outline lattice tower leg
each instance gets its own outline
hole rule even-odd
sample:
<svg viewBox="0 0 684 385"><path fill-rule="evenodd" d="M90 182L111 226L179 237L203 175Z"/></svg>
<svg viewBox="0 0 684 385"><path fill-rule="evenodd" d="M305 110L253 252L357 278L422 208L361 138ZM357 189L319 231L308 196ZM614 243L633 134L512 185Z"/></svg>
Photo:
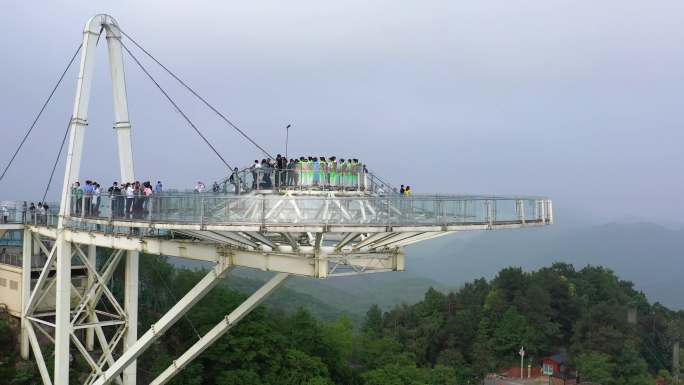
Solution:
<svg viewBox="0 0 684 385"><path fill-rule="evenodd" d="M139 270L139 253L136 251L128 251L125 263L125 293L124 306L127 316L127 326L124 339L124 352L128 350L134 345L137 340L138 306ZM123 370L123 385L136 385L136 360L134 360Z"/></svg>
<svg viewBox="0 0 684 385"><path fill-rule="evenodd" d="M20 348L20 355L25 360L29 360L30 348L30 344L27 327L28 322L30 322L26 317L26 307L30 296L31 288L31 274L33 250L33 237L29 229L23 229L22 240L23 244L22 253L22 279L21 294L22 298L21 305L22 312L21 325Z"/></svg>
<svg viewBox="0 0 684 385"><path fill-rule="evenodd" d="M85 333L86 333L85 340L86 338L86 349L89 351L93 351L95 343L95 328L88 328ZM96 245L92 244L88 246L87 256L91 266L97 267L97 249ZM91 302L90 307L88 318L90 323L97 323L96 317L94 311L95 303ZM88 271L88 289L95 284L94 272Z"/></svg>
<svg viewBox="0 0 684 385"><path fill-rule="evenodd" d="M55 308L55 334L54 367L54 385L69 385L70 342L71 322L70 312L71 308L71 243L65 240L63 234L59 234L56 241L57 250L56 269L56 282L55 289L56 293Z"/></svg>

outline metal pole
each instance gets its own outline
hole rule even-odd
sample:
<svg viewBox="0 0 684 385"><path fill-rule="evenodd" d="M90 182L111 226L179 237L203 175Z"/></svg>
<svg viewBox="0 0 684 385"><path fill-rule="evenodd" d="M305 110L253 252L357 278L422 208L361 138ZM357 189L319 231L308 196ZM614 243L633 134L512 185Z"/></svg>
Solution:
<svg viewBox="0 0 684 385"><path fill-rule="evenodd" d="M153 206L154 200L154 196L149 196L148 199L147 210L148 208L148 222L150 222L151 223L153 219L153 210L154 204Z"/></svg>
<svg viewBox="0 0 684 385"><path fill-rule="evenodd" d="M525 352L524 347L521 347L519 354L521 358L520 365L520 376L521 380L524 379L524 360Z"/></svg>
<svg viewBox="0 0 684 385"><path fill-rule="evenodd" d="M288 124L286 127L286 144L285 153L285 157L288 158L288 151L289 133L289 129L291 126L291 124Z"/></svg>
<svg viewBox="0 0 684 385"><path fill-rule="evenodd" d="M202 196L200 202L200 225L201 227L204 223L204 203L204 196Z"/></svg>

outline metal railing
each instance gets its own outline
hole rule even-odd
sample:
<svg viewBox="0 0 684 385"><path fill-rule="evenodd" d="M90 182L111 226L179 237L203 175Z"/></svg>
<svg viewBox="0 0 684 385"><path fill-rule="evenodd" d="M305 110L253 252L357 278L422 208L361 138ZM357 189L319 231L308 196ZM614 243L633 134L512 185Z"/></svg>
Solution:
<svg viewBox="0 0 684 385"><path fill-rule="evenodd" d="M0 248L0 264L10 265L13 266L17 267L21 267L23 261L22 256L23 255L10 253L5 250L4 254Z"/></svg>
<svg viewBox="0 0 684 385"><path fill-rule="evenodd" d="M163 193L147 197L105 196L98 200L72 196L71 217L123 221L215 225L241 224L258 225L358 225L383 226L439 226L462 225L489 225L539 223L549 223L553 221L551 201L545 198L526 197L441 196L435 195L393 196L377 196L371 195L345 196L279 194L251 194L247 195L196 193L173 194Z"/></svg>
<svg viewBox="0 0 684 385"><path fill-rule="evenodd" d="M395 189L370 172L358 171L338 171L333 172L325 170L304 169L300 167L292 169L278 169L270 168L257 168L253 169L247 168L232 174L219 183L219 192L227 192L242 194L257 191L319 190L330 191L362 191L382 195L396 194Z"/></svg>
<svg viewBox="0 0 684 385"><path fill-rule="evenodd" d="M28 214L22 208L22 203L14 202L3 202L0 206L0 224L18 224L25 223L26 220L25 217Z"/></svg>
<svg viewBox="0 0 684 385"><path fill-rule="evenodd" d="M56 225L59 211L58 204L56 203L48 203L48 210L45 210L38 207L31 208L30 204L24 207L23 202L9 202L5 201L0 206L0 224L33 224Z"/></svg>

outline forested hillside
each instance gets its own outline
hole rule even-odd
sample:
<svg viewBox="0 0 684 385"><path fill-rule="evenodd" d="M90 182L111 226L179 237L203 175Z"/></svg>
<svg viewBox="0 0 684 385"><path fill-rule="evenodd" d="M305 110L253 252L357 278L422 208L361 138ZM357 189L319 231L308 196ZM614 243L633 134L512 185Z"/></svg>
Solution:
<svg viewBox="0 0 684 385"><path fill-rule="evenodd" d="M609 270L592 266L577 270L568 264L555 264L531 273L512 267L500 271L493 280L478 279L451 293L431 289L426 292L423 300L413 305L400 305L385 313L377 306L371 306L357 328L349 318L341 316L332 321L322 321L282 296L276 298L268 305L260 307L191 364L172 383L180 385L322 385L326 384L391 385L413 384L450 385L475 384L487 373L517 365L519 346L524 345L535 367L542 357L565 349L570 357L569 370L578 370L583 379L607 385L652 385L657 373L670 367L672 342L684 335L684 312L673 312L658 304L650 304L632 283L621 280ZM246 295L219 285L139 360L140 383L147 383L239 303ZM202 272L175 268L161 257L145 256L141 259L140 330L144 330L201 278ZM0 353L0 375L11 384L30 384L38 378L33 365L16 359L16 351L6 350ZM82 378L87 364L76 359L72 369L72 379ZM2 322L0 333L6 346L16 339ZM637 309L637 324L629 324L627 314L630 308ZM115 279L114 293L120 282Z"/></svg>
<svg viewBox="0 0 684 385"><path fill-rule="evenodd" d="M475 277L493 278L500 269L509 266L520 266L528 270L538 269L557 261L571 263L576 266L599 265L611 268L621 277L637 283L651 301L657 301L676 309L684 309L684 296L680 295L684 288L681 263L684 258L684 228L669 228L659 224L641 222L597 224L568 224L563 221L565 216L558 215L560 223L550 227L530 230L516 230L467 234L459 234L412 246L408 251L407 270L418 275L431 278L450 286L459 286Z"/></svg>

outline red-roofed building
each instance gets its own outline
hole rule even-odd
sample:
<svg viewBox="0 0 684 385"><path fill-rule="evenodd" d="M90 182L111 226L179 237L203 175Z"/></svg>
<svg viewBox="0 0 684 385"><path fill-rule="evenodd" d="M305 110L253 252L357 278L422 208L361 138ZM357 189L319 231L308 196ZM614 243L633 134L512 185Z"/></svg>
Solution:
<svg viewBox="0 0 684 385"><path fill-rule="evenodd" d="M544 358L542 361L542 374L549 376L562 373L564 372L566 361L567 363L567 357L565 353L561 352L552 356Z"/></svg>

